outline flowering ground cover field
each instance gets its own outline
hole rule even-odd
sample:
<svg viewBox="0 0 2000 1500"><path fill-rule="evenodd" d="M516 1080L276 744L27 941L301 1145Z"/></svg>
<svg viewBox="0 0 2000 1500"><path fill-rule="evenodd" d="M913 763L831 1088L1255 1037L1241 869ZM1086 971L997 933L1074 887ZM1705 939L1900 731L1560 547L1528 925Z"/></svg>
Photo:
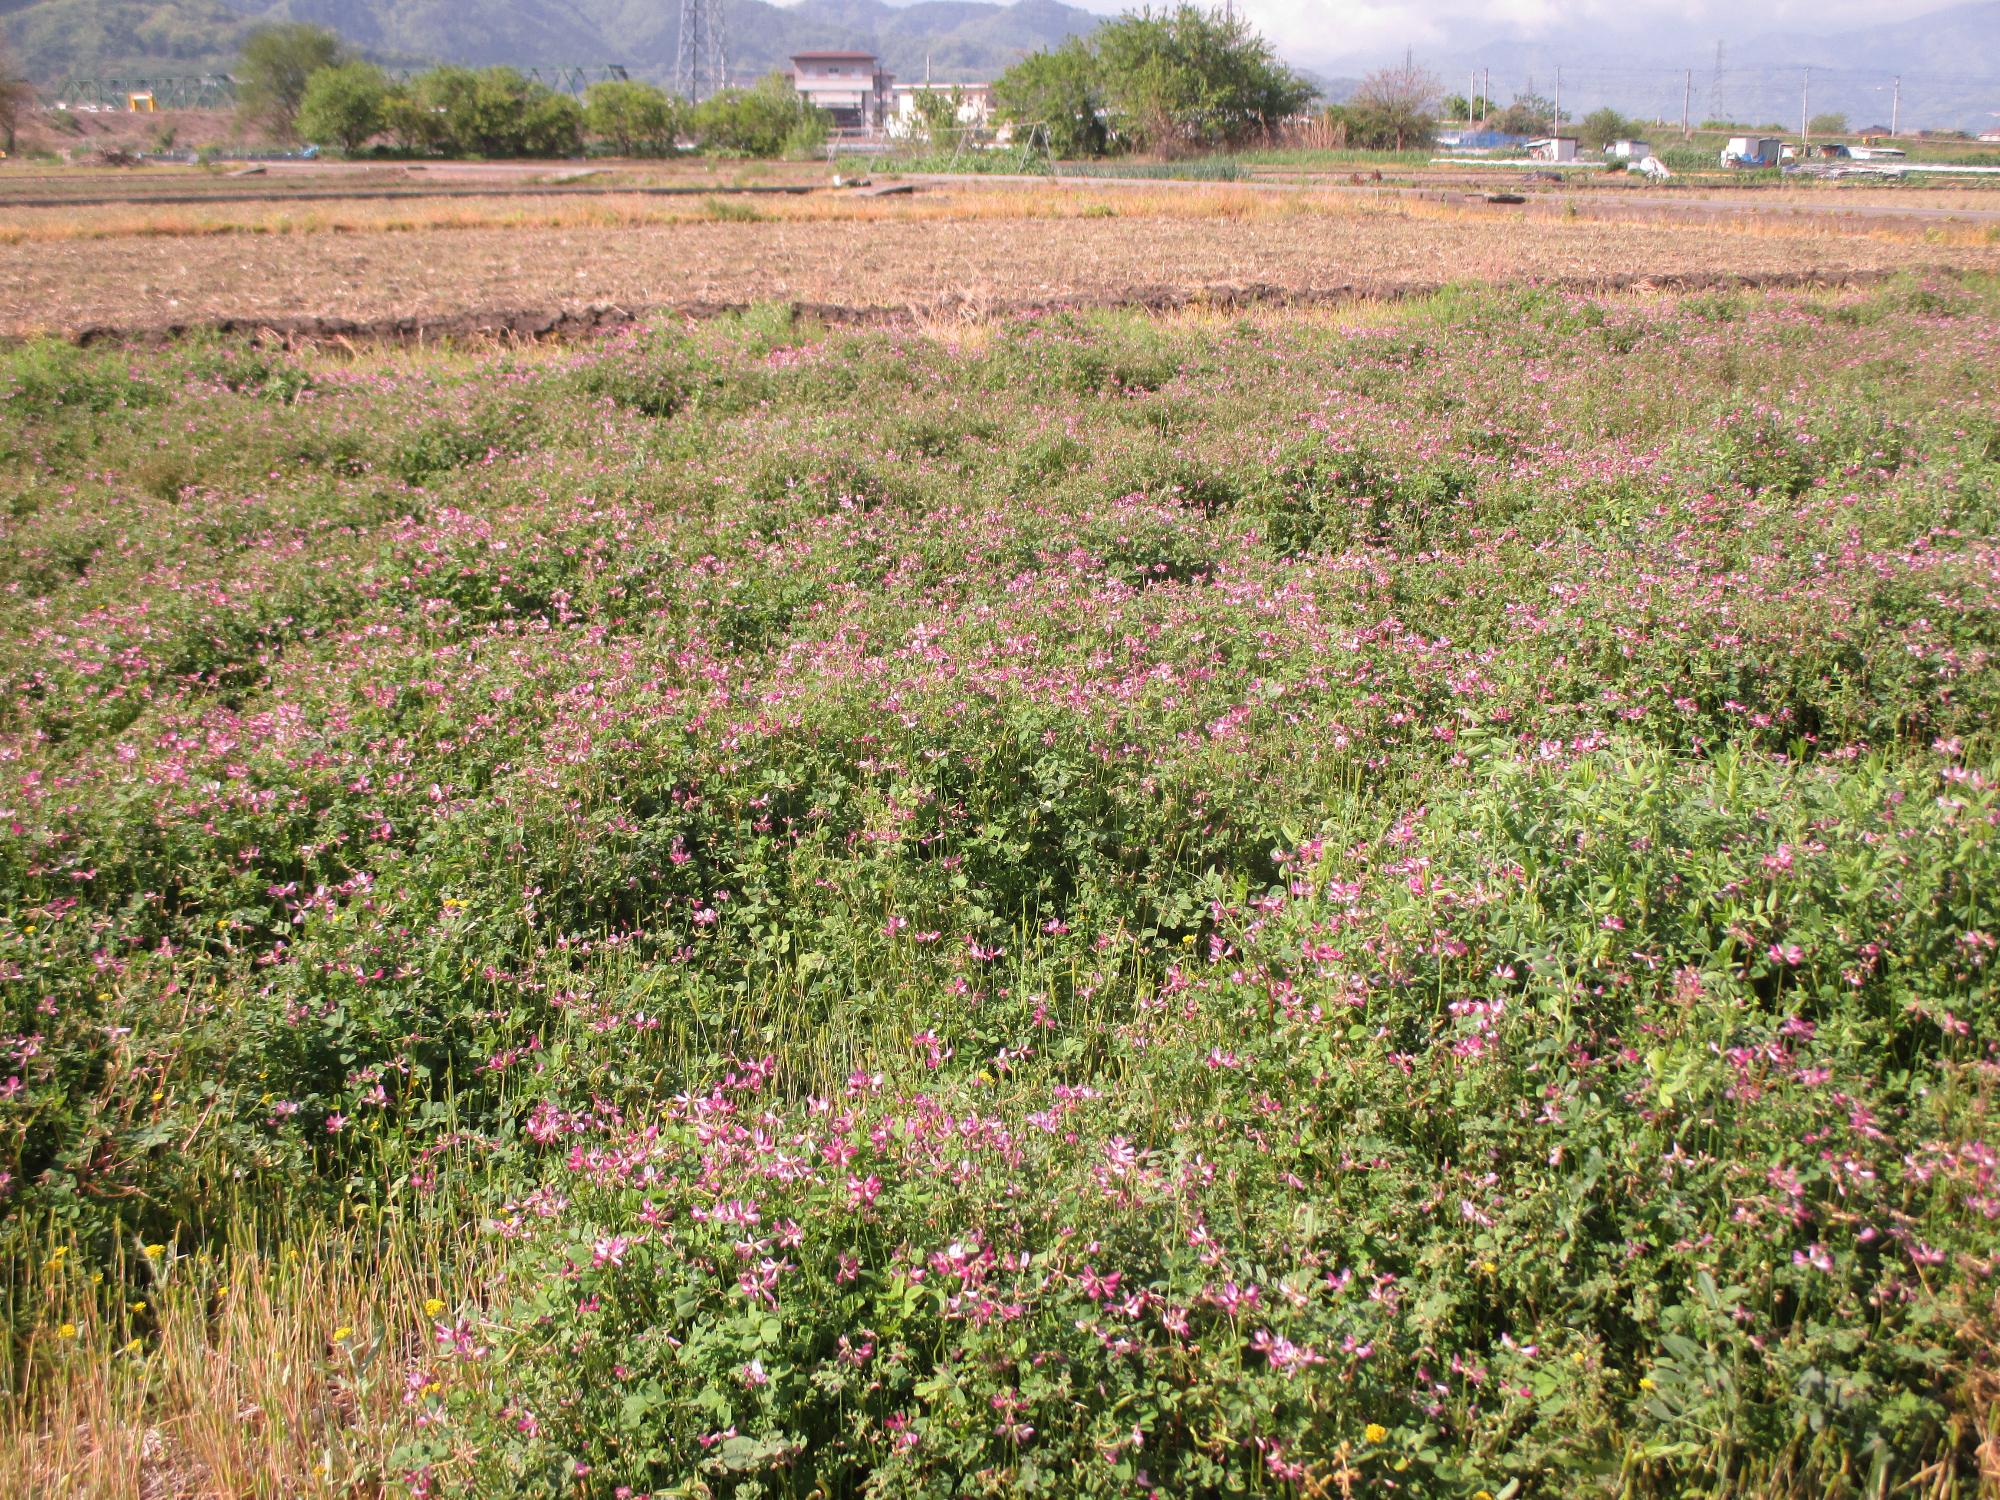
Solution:
<svg viewBox="0 0 2000 1500"><path fill-rule="evenodd" d="M2000 697L2000 283L1968 277L1833 294L1609 299L1489 287L1341 317L1055 317L975 328L955 343L894 331L835 334L772 311L556 349L293 354L199 341L156 352L25 345L0 370L0 1160L8 1349L0 1489L70 1495L1963 1495L1996 1482L2000 854L1994 713Z"/></svg>

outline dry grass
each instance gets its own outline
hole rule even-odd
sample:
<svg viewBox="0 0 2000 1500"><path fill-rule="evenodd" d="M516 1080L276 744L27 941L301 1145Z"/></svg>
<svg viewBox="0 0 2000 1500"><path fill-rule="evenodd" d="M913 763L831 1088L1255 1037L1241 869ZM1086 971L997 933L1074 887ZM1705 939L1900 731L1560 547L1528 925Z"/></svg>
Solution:
<svg viewBox="0 0 2000 1500"><path fill-rule="evenodd" d="M131 203L8 210L0 198L0 245L125 238L435 232L484 229L603 230L710 222L885 224L1157 217L1189 221L1360 217L1404 214L1421 217L1489 215L1492 209L1331 188L1286 189L1218 184L1134 185L1101 182L1084 185L993 183L928 187L913 196L873 200L837 193L753 198L666 197L614 192L563 197L432 197L160 204ZM1716 223L1730 232L1794 236L1841 232L1903 240L1939 232L1946 243L1977 245L1989 240L1989 226L1982 221L1936 225L1901 217L1909 209L1974 211L2000 206L2000 195L1918 204L1880 192L1838 200L1785 193L1755 200L1758 211L1746 217L1740 202L1717 209L1704 200L1602 193L1587 199L1547 194L1516 213L1521 217L1574 213L1613 223L1669 215L1680 222Z"/></svg>
<svg viewBox="0 0 2000 1500"><path fill-rule="evenodd" d="M897 198L444 200L423 216L404 203L294 206L327 217L328 233L106 233L67 241L58 256L34 238L0 246L0 330L17 333L96 326L141 327L213 317L431 317L493 309L787 300L909 310L968 304L998 309L1057 298L1118 299L1137 287L1202 288L1250 282L1317 290L1362 283L1386 289L1456 280L1579 279L1700 271L1840 273L1935 265L1993 267L2000 252L1984 231L1817 217L1626 223L1612 219L1330 193L1273 192L1244 186L1071 188L995 184L949 188Z"/></svg>
<svg viewBox="0 0 2000 1500"><path fill-rule="evenodd" d="M52 1254L27 1295L40 1301L36 1332L0 1418L0 1494L64 1500L206 1500L373 1495L392 1474L393 1447L407 1436L404 1376L409 1356L427 1344L431 1313L476 1303L484 1250L470 1231L433 1233L322 1233L274 1253L260 1253L245 1242L220 1255L160 1256L151 1295L140 1310L101 1311L98 1289ZM439 1272L458 1267L453 1286Z"/></svg>
<svg viewBox="0 0 2000 1500"><path fill-rule="evenodd" d="M836 193L751 198L654 196L612 193L597 196L363 199L150 205L140 203L8 210L0 227L0 245L95 239L258 234L300 235L347 232L417 232L465 229L610 229L705 222L884 223L1086 218L1125 215L1163 215L1186 219L1279 217L1298 212L1340 211L1331 195L1279 195L1251 188L1197 188L1191 191L1097 189L1053 192L1031 186L1005 184L931 190L905 198L871 199Z"/></svg>

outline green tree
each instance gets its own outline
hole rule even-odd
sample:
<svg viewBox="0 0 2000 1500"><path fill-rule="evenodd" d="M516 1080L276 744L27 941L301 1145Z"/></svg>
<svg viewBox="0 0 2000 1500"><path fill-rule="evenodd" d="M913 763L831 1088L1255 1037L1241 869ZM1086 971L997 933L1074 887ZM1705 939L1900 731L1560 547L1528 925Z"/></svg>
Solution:
<svg viewBox="0 0 2000 1500"><path fill-rule="evenodd" d="M588 90L584 112L586 130L593 137L606 143L619 156L671 154L684 122L685 112L680 100L649 84L636 81L609 81L594 85Z"/></svg>
<svg viewBox="0 0 2000 1500"><path fill-rule="evenodd" d="M1071 39L1058 48L1037 53L1010 68L995 83L995 103L1003 117L1021 125L1045 125L1057 155L1100 155L1114 145L1165 154L1238 145L1260 138L1305 107L1316 95L1315 87L1276 61L1269 44L1241 18L1185 3L1167 11L1142 7L1102 26L1087 40Z"/></svg>
<svg viewBox="0 0 2000 1500"><path fill-rule="evenodd" d="M705 150L718 155L765 158L806 155L826 141L827 117L796 92L786 74L772 73L748 89L726 89L701 102L692 113L690 128Z"/></svg>
<svg viewBox="0 0 2000 1500"><path fill-rule="evenodd" d="M1578 124L1579 143L1588 148L1600 148L1620 139L1634 138L1640 134L1640 125L1621 114L1618 110L1607 106L1590 112Z"/></svg>
<svg viewBox="0 0 2000 1500"><path fill-rule="evenodd" d="M1494 128L1508 134L1523 135L1538 135L1553 128L1554 108L1549 100L1537 95L1518 95L1494 121Z"/></svg>
<svg viewBox="0 0 2000 1500"><path fill-rule="evenodd" d="M1810 135L1819 136L1834 136L1846 134L1848 130L1848 118L1844 113L1830 112L1811 116L1808 123Z"/></svg>
<svg viewBox="0 0 2000 1500"><path fill-rule="evenodd" d="M259 27L243 43L237 66L239 109L247 121L276 138L290 139L296 135L296 118L310 78L320 70L336 66L344 60L344 50L337 36L328 30L298 22Z"/></svg>
<svg viewBox="0 0 2000 1500"><path fill-rule="evenodd" d="M4 40L0 38L0 151L11 155L15 148L15 138L20 117L34 106L35 99L33 87L19 74L18 67Z"/></svg>
<svg viewBox="0 0 2000 1500"><path fill-rule="evenodd" d="M1069 158L1103 155L1111 142L1104 112L1103 89L1097 56L1083 40L1072 37L1054 49L1038 51L1005 70L993 84L993 100L997 115L1019 128L1045 128L1050 149L1056 156Z"/></svg>
<svg viewBox="0 0 2000 1500"><path fill-rule="evenodd" d="M296 128L305 139L338 147L343 152L353 154L384 129L389 86L381 69L363 61L351 61L314 72L309 79L297 113Z"/></svg>
<svg viewBox="0 0 2000 1500"><path fill-rule="evenodd" d="M413 84L394 84L387 91L382 104L382 130L399 150L418 155L443 154L450 150L450 135L447 117Z"/></svg>
<svg viewBox="0 0 2000 1500"><path fill-rule="evenodd" d="M915 96L916 130L923 140L940 143L949 143L956 139L960 127L959 112L963 102L963 91L955 87L948 89L926 89Z"/></svg>
<svg viewBox="0 0 2000 1500"><path fill-rule="evenodd" d="M1166 153L1239 145L1261 138L1316 97L1316 88L1277 61L1269 44L1244 19L1184 3L1173 10L1130 12L1100 28L1093 36L1114 129L1137 149Z"/></svg>

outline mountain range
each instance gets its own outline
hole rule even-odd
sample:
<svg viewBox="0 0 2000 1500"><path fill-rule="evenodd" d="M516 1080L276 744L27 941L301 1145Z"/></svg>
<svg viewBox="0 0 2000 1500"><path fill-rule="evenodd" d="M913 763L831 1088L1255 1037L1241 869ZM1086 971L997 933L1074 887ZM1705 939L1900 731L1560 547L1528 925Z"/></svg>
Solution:
<svg viewBox="0 0 2000 1500"><path fill-rule="evenodd" d="M1550 95L1561 65L1564 114L1574 119L1601 105L1677 125L1685 96L1691 117L1798 126L1803 100L1812 113L1843 113L1854 126L1885 123L1898 103L1901 123L1985 131L2000 126L2000 0L1973 0L1903 21L1846 28L1801 26L1704 42L1682 28L1664 39L1640 10L1628 22L1564 27L1535 36L1505 29L1416 59L1435 70L1452 93L1490 75L1493 95L1503 103L1522 91ZM618 63L637 76L665 82L673 74L680 0L0 0L0 28L26 76L47 85L69 75L152 77L229 69L246 31L266 21L299 20L329 27L366 55L393 66L443 62L537 66ZM801 48L838 46L874 50L900 78L989 79L1026 54L1095 28L1101 16L1058 0L914 0L805 0L782 6L762 0L726 0L731 74L745 82L781 66ZM1355 83L1303 71L1333 100L1345 99Z"/></svg>
<svg viewBox="0 0 2000 1500"><path fill-rule="evenodd" d="M1643 31L1607 27L1535 37L1507 36L1421 60L1438 72L1451 92L1463 92L1482 69L1491 69L1493 97L1504 103L1520 91L1550 96L1561 65L1563 113L1572 120L1601 105L1678 125L1685 99L1694 122L1711 117L1799 129L1801 111L1845 114L1853 127L1889 123L1892 112L1900 112L1900 124L1986 131L2000 126L2000 0L1973 0L1900 21L1840 29L1805 26L1664 45Z"/></svg>
<svg viewBox="0 0 2000 1500"><path fill-rule="evenodd" d="M665 81L674 69L680 7L676 0L24 0L0 0L0 24L26 77L49 83L73 74L135 76L227 70L245 33L259 23L294 20L328 27L364 54L390 64L458 63L532 66L619 63L637 76ZM990 78L1026 54L1095 28L1101 17L1057 0L1021 0L1005 5L981 0L925 0L895 7L878 0L809 0L783 7L760 0L726 0L730 75L746 82L786 64L791 53L813 46L873 49L901 79L931 76L952 82Z"/></svg>

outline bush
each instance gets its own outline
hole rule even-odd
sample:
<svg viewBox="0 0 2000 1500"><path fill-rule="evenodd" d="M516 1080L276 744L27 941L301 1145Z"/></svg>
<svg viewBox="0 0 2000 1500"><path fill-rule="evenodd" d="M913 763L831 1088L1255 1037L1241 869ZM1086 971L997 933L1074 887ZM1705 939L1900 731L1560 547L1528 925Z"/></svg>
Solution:
<svg viewBox="0 0 2000 1500"><path fill-rule="evenodd" d="M309 79L297 115L296 128L305 139L333 146L352 155L383 129L389 89L386 76L372 64L355 61L319 70Z"/></svg>
<svg viewBox="0 0 2000 1500"><path fill-rule="evenodd" d="M704 150L714 155L769 158L791 155L810 155L825 143L829 129L829 119L795 91L786 75L773 73L748 89L726 89L699 103L692 112L689 129Z"/></svg>
<svg viewBox="0 0 2000 1500"><path fill-rule="evenodd" d="M566 157L581 153L584 122L583 108L575 100L529 80L513 68L499 67L477 70L445 66L420 75L384 103L384 125L406 149L432 151L451 156L506 157Z"/></svg>
<svg viewBox="0 0 2000 1500"><path fill-rule="evenodd" d="M614 80L591 85L586 97L584 120L586 130L621 156L671 154L685 123L685 109L681 101L648 84L634 81Z"/></svg>

